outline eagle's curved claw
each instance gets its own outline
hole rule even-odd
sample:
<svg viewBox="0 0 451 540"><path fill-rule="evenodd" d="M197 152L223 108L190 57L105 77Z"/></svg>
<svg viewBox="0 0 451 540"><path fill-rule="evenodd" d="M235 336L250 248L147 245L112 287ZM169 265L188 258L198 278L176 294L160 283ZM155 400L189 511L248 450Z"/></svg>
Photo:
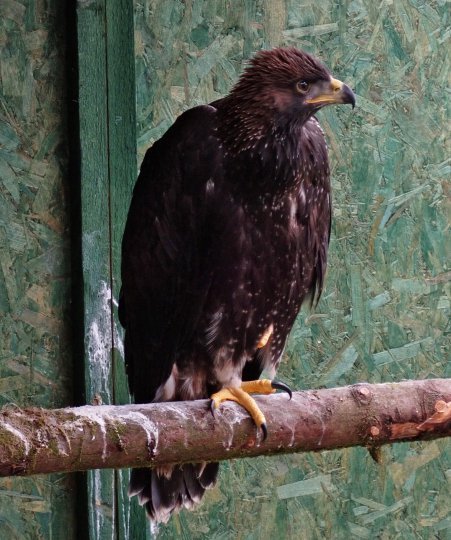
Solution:
<svg viewBox="0 0 451 540"><path fill-rule="evenodd" d="M267 434L268 434L266 423L263 423L259 426L262 432L262 439L264 442L267 438Z"/></svg>
<svg viewBox="0 0 451 540"><path fill-rule="evenodd" d="M292 398L292 391L289 386L284 383L279 381L274 380L272 381L271 382L271 387L274 389L278 389L283 391L289 394L290 401Z"/></svg>
<svg viewBox="0 0 451 540"><path fill-rule="evenodd" d="M210 410L213 417L215 417L215 413L216 405L214 400L212 398L210 401Z"/></svg>

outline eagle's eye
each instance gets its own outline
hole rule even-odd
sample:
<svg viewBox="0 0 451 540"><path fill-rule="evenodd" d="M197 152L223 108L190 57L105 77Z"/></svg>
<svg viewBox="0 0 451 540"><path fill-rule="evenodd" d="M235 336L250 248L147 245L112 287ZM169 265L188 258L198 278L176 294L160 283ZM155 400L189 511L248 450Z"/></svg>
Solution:
<svg viewBox="0 0 451 540"><path fill-rule="evenodd" d="M308 91L310 86L308 82L301 80L303 81L298 81L296 84L296 89L299 93L304 94Z"/></svg>

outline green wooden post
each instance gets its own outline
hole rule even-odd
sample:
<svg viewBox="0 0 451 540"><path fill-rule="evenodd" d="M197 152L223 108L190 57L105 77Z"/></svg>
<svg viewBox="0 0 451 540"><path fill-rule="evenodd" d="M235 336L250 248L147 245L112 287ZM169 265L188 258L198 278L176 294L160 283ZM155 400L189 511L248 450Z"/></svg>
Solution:
<svg viewBox="0 0 451 540"><path fill-rule="evenodd" d="M125 0L118 2L106 2L107 31L106 35L107 53L108 107L108 153L110 192L110 253L113 303L112 308L113 353L112 358L114 386L113 390L115 402L119 404L130 401L123 357L122 330L117 315L117 301L119 297L121 244L123 231L137 171L136 166L136 119L135 96L134 43L133 3ZM148 537L150 529L144 513L137 503L136 497L130 501L128 495L129 470L115 470L116 488L117 538L122 539L143 540Z"/></svg>
<svg viewBox="0 0 451 540"><path fill-rule="evenodd" d="M133 46L133 5L126 0L111 2L98 0L90 3L79 2L77 8L77 25L79 68L79 113L81 160L82 250L85 351L85 382L87 403L100 398L103 403L124 403L129 401L123 359L122 337L115 307L119 292L121 238L132 189L136 176L135 96ZM106 471L88 472L88 500L89 534L91 539L116 538L145 538L147 528L143 512L139 513L133 529L131 525L132 506L127 497L128 471Z"/></svg>
<svg viewBox="0 0 451 540"><path fill-rule="evenodd" d="M100 0L89 3L78 3L77 12L78 53L79 57L79 113L81 160L82 249L84 317L85 355L85 393L87 404L98 398L104 403L113 403L111 352L113 347L111 327L111 287L110 264L110 227L108 158L107 87L104 1ZM114 494L114 470L96 471L88 472L88 513L90 537L94 539L114 538L115 499Z"/></svg>

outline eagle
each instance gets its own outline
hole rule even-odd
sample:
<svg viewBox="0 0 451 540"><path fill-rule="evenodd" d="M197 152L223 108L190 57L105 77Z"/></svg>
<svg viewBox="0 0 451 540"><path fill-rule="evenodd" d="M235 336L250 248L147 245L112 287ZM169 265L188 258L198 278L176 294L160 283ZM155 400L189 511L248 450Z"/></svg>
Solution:
<svg viewBox="0 0 451 540"><path fill-rule="evenodd" d="M331 189L327 145L315 113L326 104L355 104L355 96L347 85L332 77L327 68L311 54L292 47L260 51L254 56L229 94L207 105L196 106L181 114L167 132L146 151L134 190L123 237L119 318L125 330L124 349L129 386L136 403L192 400L210 397L213 412L225 400L234 400L248 410L264 440L267 432L266 422L251 393L272 394L277 388L291 392L284 384L273 380L289 333L304 300L316 303L323 288L331 226ZM164 467L133 469L128 494L137 496L153 522L166 522L174 510L193 507L216 481L218 463L198 463ZM269 379L259 379L264 370Z"/></svg>

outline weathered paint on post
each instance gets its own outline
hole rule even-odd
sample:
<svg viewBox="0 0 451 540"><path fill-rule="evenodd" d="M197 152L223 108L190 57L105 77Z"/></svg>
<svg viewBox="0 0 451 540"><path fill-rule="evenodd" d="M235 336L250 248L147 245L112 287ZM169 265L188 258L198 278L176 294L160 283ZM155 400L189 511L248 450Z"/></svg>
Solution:
<svg viewBox="0 0 451 540"><path fill-rule="evenodd" d="M77 28L78 50L80 157L81 203L82 292L84 305L83 322L85 345L85 397L87 404L99 399L102 403L113 403L111 357L113 342L111 316L110 234L108 155L108 94L105 31L106 24L104 0L96 0L88 3L78 2L77 7ZM87 508L90 538L109 540L115 537L115 476L113 470L87 472Z"/></svg>
<svg viewBox="0 0 451 540"><path fill-rule="evenodd" d="M101 399L102 403L125 403L129 400L124 370L122 338L115 307L119 294L120 272L119 268L121 236L132 188L136 177L135 99L133 53L133 12L131 3L124 0L112 3L104 0L96 0L88 3L78 2L77 9L79 96L79 113L81 160L82 252L85 350L85 377L86 399L88 403ZM141 538L143 533L135 534L130 524L131 507L127 494L128 473L124 471L97 470L88 472L88 501L89 537L96 540L111 538ZM146 531L144 517L139 513L140 530Z"/></svg>

